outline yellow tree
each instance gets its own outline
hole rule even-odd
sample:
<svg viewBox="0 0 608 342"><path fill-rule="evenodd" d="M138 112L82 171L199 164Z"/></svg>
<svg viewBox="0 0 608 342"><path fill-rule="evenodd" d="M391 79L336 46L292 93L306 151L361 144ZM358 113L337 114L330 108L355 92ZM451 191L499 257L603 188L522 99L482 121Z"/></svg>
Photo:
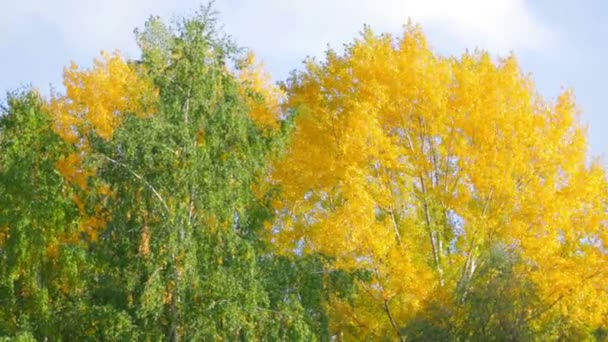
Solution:
<svg viewBox="0 0 608 342"><path fill-rule="evenodd" d="M66 94L62 96L54 96L50 106L55 116L56 130L65 140L74 143L83 143L82 139L92 132L107 140L111 138L115 129L119 126L126 115L131 114L142 116L150 114L155 98L155 93L150 82L139 77L135 69L126 62L118 52L111 54L102 51L102 59L95 59L92 70L81 70L75 62L71 63L70 67L64 70L64 85L66 89Z"/></svg>
<svg viewBox="0 0 608 342"><path fill-rule="evenodd" d="M104 213L102 204L96 204L93 215L89 214L86 207L86 196L88 189L89 178L95 175L93 167L82 165L89 149L89 139L94 136L107 140L111 139L114 132L120 125L127 115L148 116L153 112L157 94L150 81L140 77L133 65L129 65L118 52L111 54L102 51L100 59L96 59L91 70L83 70L73 61L69 68L64 69L64 85L66 90L64 95L53 94L48 106L53 119L55 132L66 142L72 144L74 152L65 156L58 161L57 168L67 181L74 186L78 194L73 198L83 216L82 229L91 239L96 240L99 232L105 225L108 213ZM97 190L103 195L110 195L110 189L103 185ZM64 237L64 239L76 241L78 236ZM56 246L50 248L55 250Z"/></svg>
<svg viewBox="0 0 608 342"><path fill-rule="evenodd" d="M440 303L448 313L455 313L465 300L484 254L500 243L521 256L516 271L537 290L541 302L526 312L522 320L537 327L560 318L583 333L605 324L608 305L605 286L607 262L604 250L606 209L606 176L599 164L588 162L585 128L581 125L572 93L566 91L551 103L538 95L530 78L522 74L514 56L496 62L485 52L466 53L459 58L445 58L433 53L420 29L409 25L402 36L376 35L368 28L341 54L329 49L323 61L308 60L305 70L292 77L287 84L286 110L295 112L295 129L285 155L274 164L273 179L283 187L283 198L275 203L280 219L269 227L269 237L284 254L319 253L332 257L331 268L344 270L369 269L373 280L359 283L356 299L344 300L337 295L330 300L334 333L347 337L406 338L405 326L421 315L428 302ZM557 332L563 335L573 332L564 328Z"/></svg>
<svg viewBox="0 0 608 342"><path fill-rule="evenodd" d="M272 83L271 75L266 71L264 63L259 61L253 52L250 51L243 57L238 66L237 75L241 83L240 90L246 101L250 109L249 116L260 126L264 129L275 129L279 127L281 110L280 103L284 96L284 92Z"/></svg>

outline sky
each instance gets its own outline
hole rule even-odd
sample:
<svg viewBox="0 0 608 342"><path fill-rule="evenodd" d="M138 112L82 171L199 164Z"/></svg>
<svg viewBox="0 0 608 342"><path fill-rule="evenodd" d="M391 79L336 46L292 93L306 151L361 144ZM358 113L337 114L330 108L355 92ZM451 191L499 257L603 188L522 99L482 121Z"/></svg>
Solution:
<svg viewBox="0 0 608 342"><path fill-rule="evenodd" d="M608 79L608 44L604 43L608 36L608 2L587 0L371 0L215 0L215 7L224 30L241 46L250 48L263 59L277 81L286 78L291 70L300 69L306 56L321 56L328 46L339 48L353 39L366 23L376 32L400 33L408 19L421 24L433 49L444 55L459 55L467 49L481 48L498 57L514 53L518 58L524 72L532 75L540 92L545 98L554 99L564 89L573 89L585 123L589 125L591 152L606 161L608 154L608 118L604 113L604 104L608 97L608 88L605 84ZM206 0L0 0L0 93L30 85L40 89L47 95L51 88L62 91L61 79L63 67L71 61L88 67L101 50L112 51L118 49L128 57L137 58L139 53L134 40L133 28L142 27L149 15L158 15L168 20L190 14Z"/></svg>

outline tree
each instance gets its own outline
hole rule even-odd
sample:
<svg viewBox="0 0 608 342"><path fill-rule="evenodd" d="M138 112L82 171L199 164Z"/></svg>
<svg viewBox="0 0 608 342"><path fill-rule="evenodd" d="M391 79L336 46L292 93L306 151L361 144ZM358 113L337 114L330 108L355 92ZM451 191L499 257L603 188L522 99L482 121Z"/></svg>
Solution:
<svg viewBox="0 0 608 342"><path fill-rule="evenodd" d="M260 339L312 340L328 328L318 274L322 266L315 258L295 261L273 254L259 234L265 221L273 216L270 203L276 191L266 184L270 158L282 143L289 125L280 121L280 90L270 84L262 67L218 31L210 7L203 7L199 13L171 27L153 17L137 35L143 53L141 62L126 61L119 53L103 54L88 71L73 64L64 71L65 94L54 93L48 102L33 92L8 98L9 107L0 122L0 205L0 255L4 260L0 269L0 292L4 310L0 317L0 334L20 339L83 340L153 340L163 336L169 340Z"/></svg>
<svg viewBox="0 0 608 342"><path fill-rule="evenodd" d="M522 74L514 56L497 60L480 51L446 58L433 53L420 29L408 24L402 36L376 35L368 28L341 53L329 50L321 61L312 59L279 88L251 52L238 47L218 29L210 5L170 26L153 17L135 34L142 52L141 60L125 60L119 52L105 53L87 70L73 63L64 70L65 93L55 92L46 100L33 89L9 94L0 117L0 340L324 340L602 340L608 330L607 257L608 185L604 168L586 154L586 133L570 90L550 102L539 96L530 77Z"/></svg>
<svg viewBox="0 0 608 342"><path fill-rule="evenodd" d="M269 302L268 279L259 264L266 247L259 240L257 231L263 222L257 215L264 215L264 190L256 191L255 183L265 178L268 158L280 133L279 125L262 112L270 95L260 93L260 85L253 76L241 78L227 67L231 59L237 59L238 49L217 31L209 8L204 8L197 16L185 19L173 29L153 17L137 36L142 49L142 62L128 64L119 55L107 56L90 71L80 71L73 67L66 72L67 95L55 98L52 104L59 132L79 150L74 167L84 179L79 186L86 194L81 198L83 214L90 215L99 227L89 250L96 266L88 274L91 312L112 312L125 318L127 326L139 327L124 336L150 339L163 335L173 340L283 338L287 336L302 338L312 335L298 301ZM73 330L72 338L95 335L104 338L103 328L92 326L90 331ZM81 324L88 326L99 319L89 317ZM254 121L262 114L264 121Z"/></svg>
<svg viewBox="0 0 608 342"><path fill-rule="evenodd" d="M0 217L0 301L2 308L0 315L0 335L26 339L34 336L39 339L56 337L57 316L65 312L67 301L79 302L84 286L80 273L85 269L86 259L84 246L79 243L80 232L78 208L72 199L73 194L56 168L63 155L71 150L53 130L51 118L39 94L31 90L9 94L6 107L0 119Z"/></svg>
<svg viewBox="0 0 608 342"><path fill-rule="evenodd" d="M421 29L409 25L402 36L376 35L368 28L341 54L329 49L323 61L309 60L304 71L295 74L285 85L288 98L286 110L294 113L295 129L284 157L274 165L273 180L283 188L283 197L274 204L280 217L269 230L269 237L286 255L320 253L333 257L329 268L347 270L363 269L372 272L372 281L358 281L358 295L351 302L334 297L331 322L335 332L355 338L362 336L405 339L404 329L431 300L445 312L454 312L470 299L482 256L498 245L511 246L521 258L514 271L533 285L541 300L528 311L526 320L538 325L548 325L562 318L590 334L594 328L606 324L606 258L603 246L606 235L606 176L598 162L588 162L585 130L579 121L572 93L567 91L550 103L536 93L531 79L521 73L514 56L496 62L485 52L466 53L458 59L438 56L429 48Z"/></svg>

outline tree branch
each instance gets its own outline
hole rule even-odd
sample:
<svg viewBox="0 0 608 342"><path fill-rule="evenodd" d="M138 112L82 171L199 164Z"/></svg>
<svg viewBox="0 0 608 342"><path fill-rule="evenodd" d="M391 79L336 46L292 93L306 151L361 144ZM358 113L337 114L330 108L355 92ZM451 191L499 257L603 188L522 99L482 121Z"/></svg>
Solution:
<svg viewBox="0 0 608 342"><path fill-rule="evenodd" d="M117 165L121 166L131 173L132 175L143 182L154 194L161 203L168 215L170 211L166 203L158 191L146 180L140 175L138 174L134 171L127 165L123 163L111 158L104 154L100 153L97 153L101 156L107 160Z"/></svg>

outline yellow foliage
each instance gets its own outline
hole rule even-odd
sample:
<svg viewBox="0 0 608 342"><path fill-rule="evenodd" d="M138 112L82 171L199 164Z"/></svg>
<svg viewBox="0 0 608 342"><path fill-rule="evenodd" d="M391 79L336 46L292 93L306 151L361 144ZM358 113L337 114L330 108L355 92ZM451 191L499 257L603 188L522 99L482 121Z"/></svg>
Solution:
<svg viewBox="0 0 608 342"><path fill-rule="evenodd" d="M88 178L95 173L91 170L87 170L82 167L82 159L79 153L72 153L68 155L63 157L58 161L56 166L57 168L65 178L69 182L76 185L81 189L86 190Z"/></svg>
<svg viewBox="0 0 608 342"><path fill-rule="evenodd" d="M67 181L83 194L75 196L74 200L82 216L80 231L69 236L60 237L58 241L49 245L48 254L55 257L58 252L58 245L62 243L77 243L80 239L80 232L85 233L92 242L98 239L99 232L105 228L108 216L101 205L95 206L93 214L89 214L85 206L85 199L89 192L88 181L97 171L82 164L88 152L88 139L90 134L95 134L108 141L127 115L148 116L154 112L154 105L158 95L150 80L139 77L136 71L118 53L110 54L102 52L101 59L95 60L91 70L82 70L74 63L64 70L64 83L67 93L62 96L53 96L48 106L53 117L55 131L67 142L75 145L76 152L66 155L57 162L57 168ZM113 191L106 185L100 184L96 192L103 196L111 196Z"/></svg>
<svg viewBox="0 0 608 342"><path fill-rule="evenodd" d="M239 71L238 76L242 84L241 90L249 106L249 114L262 128L277 128L279 125L281 113L280 105L285 93L279 88L271 83L272 81L270 74L264 68L264 63L258 62L255 55L250 52L243 61Z"/></svg>
<svg viewBox="0 0 608 342"><path fill-rule="evenodd" d="M102 52L102 59L95 60L93 68L88 71L82 71L76 63L72 62L69 68L64 69L64 85L67 91L64 96L55 97L51 99L50 107L55 119L55 129L62 138L71 143L76 143L92 131L105 139L111 139L114 131L121 123L125 115L130 114L145 116L153 113L153 106L156 94L150 81L140 78L133 68L128 65L118 53L111 54Z"/></svg>
<svg viewBox="0 0 608 342"><path fill-rule="evenodd" d="M334 329L353 338L364 336L393 336L397 333L390 316L402 327L433 297L449 298L472 277L481 254L498 243L516 247L524 260L525 272L537 286L547 308L558 299L559 303L538 318L561 314L570 319L597 325L608 313L608 298L605 287L607 259L596 243L605 239L607 178L603 169L587 163L586 130L580 123L572 92L565 92L552 104L536 94L533 82L521 72L514 56L495 62L486 52L465 53L461 58L444 58L433 53L419 27L407 26L403 36L375 35L368 28L342 55L330 50L322 62L308 61L306 69L289 82L287 107L296 110L296 128L285 157L275 163L272 177L284 190L282 198L274 203L280 220L268 226L269 237L281 252L321 253L335 257L332 267L350 270L363 268L374 271L373 282L358 284L362 289L353 305L334 298L332 308Z"/></svg>

